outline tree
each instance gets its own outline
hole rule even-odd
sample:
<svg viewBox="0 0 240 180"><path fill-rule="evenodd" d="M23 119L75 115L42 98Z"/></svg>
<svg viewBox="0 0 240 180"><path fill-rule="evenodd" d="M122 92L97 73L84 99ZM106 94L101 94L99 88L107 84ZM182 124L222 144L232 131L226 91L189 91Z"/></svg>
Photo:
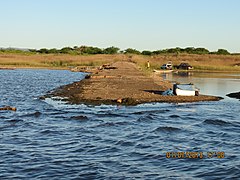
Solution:
<svg viewBox="0 0 240 180"><path fill-rule="evenodd" d="M48 53L53 54L57 54L59 51L55 48L51 48L53 49L48 50Z"/></svg>
<svg viewBox="0 0 240 180"><path fill-rule="evenodd" d="M35 49L28 49L30 53L31 52L34 53L39 52Z"/></svg>
<svg viewBox="0 0 240 180"><path fill-rule="evenodd" d="M103 50L103 54L117 54L120 49L117 47L111 46L113 47L109 47Z"/></svg>
<svg viewBox="0 0 240 180"><path fill-rule="evenodd" d="M223 49L218 49L218 52L217 50L216 54L223 55L229 55L230 54L227 50Z"/></svg>
<svg viewBox="0 0 240 180"><path fill-rule="evenodd" d="M66 47L62 48L59 52L63 54L70 54L71 53L73 49L70 47Z"/></svg>
<svg viewBox="0 0 240 180"><path fill-rule="evenodd" d="M194 52L195 48L193 47L188 47L184 49L184 52L191 54Z"/></svg>
<svg viewBox="0 0 240 180"><path fill-rule="evenodd" d="M45 54L48 54L48 49L44 48L41 48L41 49L37 51L37 52Z"/></svg>
<svg viewBox="0 0 240 180"><path fill-rule="evenodd" d="M125 50L124 53L127 54L139 54L137 55L141 54L141 52L135 49L129 48Z"/></svg>
<svg viewBox="0 0 240 180"><path fill-rule="evenodd" d="M147 50L144 50L144 52L143 50L141 54L143 55L147 55L151 56L152 54L152 52Z"/></svg>
<svg viewBox="0 0 240 180"><path fill-rule="evenodd" d="M103 50L97 47L88 47L87 50L87 54L102 54L103 52L101 51Z"/></svg>
<svg viewBox="0 0 240 180"><path fill-rule="evenodd" d="M157 51L153 51L152 54L157 55L164 53L165 53L164 50L155 50Z"/></svg>
<svg viewBox="0 0 240 180"><path fill-rule="evenodd" d="M102 54L103 53L102 49L101 49L97 47L83 46L80 47L76 50L81 54Z"/></svg>
<svg viewBox="0 0 240 180"><path fill-rule="evenodd" d="M176 47L178 48L173 48L167 49L167 53L173 53L177 54L180 53L180 48Z"/></svg>
<svg viewBox="0 0 240 180"><path fill-rule="evenodd" d="M208 50L204 48L198 48L194 49L193 53L196 54L209 54L209 50Z"/></svg>

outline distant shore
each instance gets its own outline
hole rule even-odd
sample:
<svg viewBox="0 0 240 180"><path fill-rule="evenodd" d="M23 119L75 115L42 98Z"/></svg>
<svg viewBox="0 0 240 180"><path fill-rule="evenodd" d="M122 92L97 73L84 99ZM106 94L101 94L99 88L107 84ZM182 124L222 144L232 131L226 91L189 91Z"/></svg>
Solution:
<svg viewBox="0 0 240 180"><path fill-rule="evenodd" d="M217 101L223 98L218 97L202 95L198 96L193 96L189 97L183 96L167 96L161 95L163 91L172 88L172 84L168 81L164 81L161 77L152 75L153 76L148 76L141 71L136 65L135 63L124 61L112 63L111 68L104 69L94 72L90 76L83 80L79 82L77 82L61 87L47 95L46 97L67 97L69 103L76 104L90 104L92 105L109 104L138 105L136 104L155 102L181 103L186 102L211 101Z"/></svg>
<svg viewBox="0 0 240 180"><path fill-rule="evenodd" d="M174 66L178 65L183 62L187 62L194 67L193 71L212 72L240 72L240 55L213 55L181 54L178 55L174 54L160 55L152 56L129 54L118 54L108 55L104 54L92 55L79 55L57 54L28 54L6 53L0 52L0 68L34 68L57 69L69 69L75 67L95 67L99 66L103 64L115 62L120 61L131 61L137 64L143 71L148 73L153 71L153 69L160 69L161 65L171 61ZM146 64L148 60L150 63L150 67L148 70Z"/></svg>

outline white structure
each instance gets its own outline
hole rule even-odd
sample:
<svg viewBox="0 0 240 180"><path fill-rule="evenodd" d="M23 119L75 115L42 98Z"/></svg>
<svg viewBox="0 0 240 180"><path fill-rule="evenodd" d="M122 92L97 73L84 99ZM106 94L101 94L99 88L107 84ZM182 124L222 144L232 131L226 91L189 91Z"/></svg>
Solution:
<svg viewBox="0 0 240 180"><path fill-rule="evenodd" d="M174 84L173 87L173 93L178 96L198 96L199 94L199 89L198 89L192 84Z"/></svg>

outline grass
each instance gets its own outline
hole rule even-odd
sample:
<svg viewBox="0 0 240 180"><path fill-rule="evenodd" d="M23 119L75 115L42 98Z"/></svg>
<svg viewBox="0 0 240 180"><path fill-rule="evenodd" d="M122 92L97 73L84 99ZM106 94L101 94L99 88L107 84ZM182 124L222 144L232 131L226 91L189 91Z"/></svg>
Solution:
<svg viewBox="0 0 240 180"><path fill-rule="evenodd" d="M64 68L66 69L70 67L81 66L99 66L103 64L112 62L115 57L113 56L101 55L83 56L85 55L80 56L72 55L42 55L38 54L33 55L13 54L7 54L1 53L0 56L0 67L13 67L20 68L25 67L32 68L30 67L37 68L35 67L44 68L49 68L60 69Z"/></svg>
<svg viewBox="0 0 240 180"><path fill-rule="evenodd" d="M75 55L53 54L28 54L8 53L4 53L0 52L0 67L39 68L47 68L62 69L66 69L70 67L81 66L99 66L103 64L119 61L126 60L130 60L134 62L148 75L154 69L160 69L161 65L170 61L175 65L178 65L183 62L187 62L194 67L195 70L200 71L233 71L240 72L240 55L197 55L193 54L165 55L152 56L134 55L116 54L118 55ZM147 61L150 61L150 69L147 69L146 66Z"/></svg>
<svg viewBox="0 0 240 180"><path fill-rule="evenodd" d="M146 67L146 62L149 60L151 64L151 70L154 69L160 69L161 65L169 62L170 61L176 66L183 62L186 62L193 66L195 71L231 71L240 72L240 56L238 55L200 55L186 54L182 54L180 55L162 55L150 57L140 57L142 56L135 57L135 62L137 62L138 63L140 67Z"/></svg>

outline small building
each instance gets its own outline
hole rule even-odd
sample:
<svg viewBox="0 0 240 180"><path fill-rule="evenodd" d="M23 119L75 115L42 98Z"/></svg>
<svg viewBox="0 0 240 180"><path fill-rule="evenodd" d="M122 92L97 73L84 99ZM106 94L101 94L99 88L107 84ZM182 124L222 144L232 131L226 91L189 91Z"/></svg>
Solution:
<svg viewBox="0 0 240 180"><path fill-rule="evenodd" d="M190 70L194 69L193 68L190 64L186 63L181 63L178 67L177 65L177 69Z"/></svg>

